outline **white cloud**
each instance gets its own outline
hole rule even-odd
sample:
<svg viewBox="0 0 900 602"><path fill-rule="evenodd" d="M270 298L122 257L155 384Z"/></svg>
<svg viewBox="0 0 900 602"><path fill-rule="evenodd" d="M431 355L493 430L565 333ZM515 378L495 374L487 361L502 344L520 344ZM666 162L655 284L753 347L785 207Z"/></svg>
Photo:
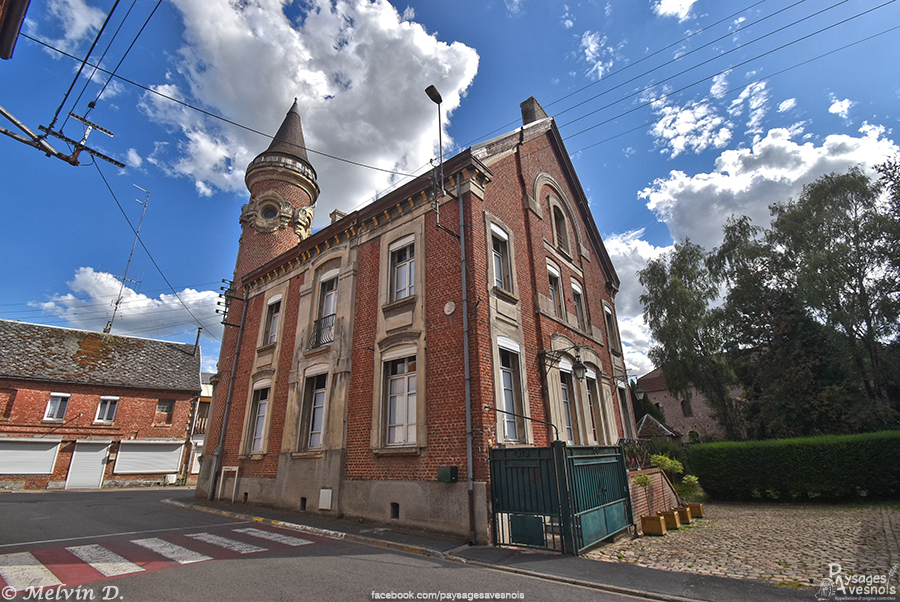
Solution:
<svg viewBox="0 0 900 602"><path fill-rule="evenodd" d="M748 215L756 224L766 226L769 222L768 206L775 202L785 201L799 193L804 185L827 173L844 171L855 164L868 169L900 150L893 141L883 137L884 127L865 125L860 130L862 136L834 135L826 137L819 147L812 142L800 144L792 139L802 132L802 128L769 130L765 136L757 139L750 148L726 150L718 157L713 172L689 175L681 171L672 171L666 178L659 178L639 193L660 221L665 222L674 240L688 238L710 250L721 242L721 227L730 215Z"/></svg>
<svg viewBox="0 0 900 602"><path fill-rule="evenodd" d="M520 12L524 0L504 0L506 6L509 11L514 14Z"/></svg>
<svg viewBox="0 0 900 602"><path fill-rule="evenodd" d="M846 120L849 118L849 110L855 103L848 99L839 100L833 95L831 95L832 104L829 108L829 113L837 115Z"/></svg>
<svg viewBox="0 0 900 602"><path fill-rule="evenodd" d="M727 78L730 73L730 70L713 77L713 85L711 86L710 93L713 97L720 98L726 94L728 90L728 85Z"/></svg>
<svg viewBox="0 0 900 602"><path fill-rule="evenodd" d="M768 110L769 93L766 89L766 82L756 82L750 84L742 90L741 94L730 104L728 109L729 115L735 118L742 115L746 104L748 112L747 129L745 133L750 134L759 134L763 133L762 122Z"/></svg>
<svg viewBox="0 0 900 602"><path fill-rule="evenodd" d="M790 98L780 103L777 109L777 112L782 113L791 110L795 108L797 104L796 98Z"/></svg>
<svg viewBox="0 0 900 602"><path fill-rule="evenodd" d="M54 24L62 29L61 36L53 41L53 45L62 50L71 53L77 51L79 44L93 37L102 25L105 15L101 10L87 5L83 0L50 0L47 6L48 11L52 16L55 22ZM51 51L54 57L59 57L57 53Z"/></svg>
<svg viewBox="0 0 900 602"><path fill-rule="evenodd" d="M128 166L134 168L139 168L142 164L143 161L139 153L133 148L129 148L127 152L126 160L125 161Z"/></svg>
<svg viewBox="0 0 900 602"><path fill-rule="evenodd" d="M563 26L567 29L573 28L575 19L572 14L568 5L563 5L564 13L561 19Z"/></svg>
<svg viewBox="0 0 900 602"><path fill-rule="evenodd" d="M121 290L122 296L112 330L113 334L172 340L184 339L194 342L198 325L191 313L204 325L204 332L217 339L204 353L204 357L218 357L218 340L221 340L224 328L216 311L219 294L214 291L198 291L191 289L180 290L177 297L173 294L162 294L155 298L139 293L128 287L123 288L120 280L108 273L98 272L88 267L81 267L76 272L73 280L67 283L72 292L54 295L48 302L36 302L29 304L52 315L64 318L71 327L86 330L101 331L112 318L116 300Z"/></svg>
<svg viewBox="0 0 900 602"><path fill-rule="evenodd" d="M587 75L594 79L600 79L612 68L615 49L608 45L608 40L607 36L588 30L582 35L581 42L581 49L583 53L584 60L588 63L589 67Z"/></svg>
<svg viewBox="0 0 900 602"><path fill-rule="evenodd" d="M696 0L659 0L652 5L653 10L658 16L665 17L677 17L680 22L686 21L689 17L691 9Z"/></svg>
<svg viewBox="0 0 900 602"><path fill-rule="evenodd" d="M661 117L649 131L657 140L657 144L663 146L662 152L675 157L685 152L699 153L710 147L721 148L727 145L732 136L730 124L725 118L719 115L714 107L707 100L693 101L682 108L668 104L666 98L652 102L653 111Z"/></svg>
<svg viewBox="0 0 900 602"><path fill-rule="evenodd" d="M668 252L674 247L657 247L642 239L644 232L642 229L604 237L604 242L621 281L621 288L616 297L616 313L624 348L625 361L630 375L641 376L654 368L647 355L652 342L649 330L644 322L639 298L642 291L636 273L646 267L648 261Z"/></svg>
<svg viewBox="0 0 900 602"><path fill-rule="evenodd" d="M423 92L432 83L442 92L444 126L478 71L478 53L462 44L440 42L420 25L405 19L414 13L405 10L403 17L387 0L312 0L301 20L293 22L284 14L280 0L251 0L239 3L174 0L185 21L184 43L173 74L154 88L186 100L256 130L275 134L294 98L298 98L307 148L365 164L404 173L413 173L437 155L434 106ZM141 107L152 119L180 134L175 144L157 145L151 160L170 174L193 178L201 195L220 190L246 194L242 176L249 161L268 146L270 140L209 118L147 93ZM343 163L309 152L322 191L316 210L316 228L327 223L327 214L337 208L348 212L394 182L396 176ZM453 142L444 134L445 146Z"/></svg>

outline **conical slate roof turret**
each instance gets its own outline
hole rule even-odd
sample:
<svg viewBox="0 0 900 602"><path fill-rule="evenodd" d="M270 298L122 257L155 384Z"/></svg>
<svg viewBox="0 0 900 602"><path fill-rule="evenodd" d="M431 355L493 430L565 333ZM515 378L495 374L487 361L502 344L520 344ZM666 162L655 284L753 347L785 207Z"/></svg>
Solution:
<svg viewBox="0 0 900 602"><path fill-rule="evenodd" d="M299 109L296 97L292 106L285 118L279 129L265 153L278 153L297 158L309 163L304 140Z"/></svg>
<svg viewBox="0 0 900 602"><path fill-rule="evenodd" d="M261 180L289 178L293 181L297 176L306 184L295 182L306 188L311 198L313 205L318 195L317 177L314 169L309 161L305 145L298 103L296 97L292 106L285 117L278 131L267 149L249 163L245 176L245 182L252 193L254 183ZM282 177L276 174L282 171Z"/></svg>

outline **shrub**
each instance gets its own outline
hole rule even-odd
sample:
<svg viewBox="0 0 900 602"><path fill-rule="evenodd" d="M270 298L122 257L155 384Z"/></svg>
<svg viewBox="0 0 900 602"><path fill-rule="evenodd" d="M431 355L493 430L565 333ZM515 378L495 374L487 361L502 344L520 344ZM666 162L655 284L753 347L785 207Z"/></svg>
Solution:
<svg viewBox="0 0 900 602"><path fill-rule="evenodd" d="M768 500L791 501L859 499L866 496L879 498L898 497L900 491L900 430L854 435L743 442L725 442L694 445L687 449L691 465L710 498L722 500Z"/></svg>

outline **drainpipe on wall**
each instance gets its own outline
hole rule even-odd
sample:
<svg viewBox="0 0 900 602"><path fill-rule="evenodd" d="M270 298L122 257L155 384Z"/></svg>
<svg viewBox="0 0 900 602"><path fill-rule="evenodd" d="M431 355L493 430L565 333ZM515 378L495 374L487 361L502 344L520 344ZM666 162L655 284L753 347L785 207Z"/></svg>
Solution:
<svg viewBox="0 0 900 602"><path fill-rule="evenodd" d="M215 497L216 476L221 469L225 438L233 393L234 385L244 329L248 303L249 293L249 289L245 287L241 320L240 324L226 400L220 437L215 454L215 461L213 470L210 476L210 481L207 500L212 501Z"/></svg>
<svg viewBox="0 0 900 602"><path fill-rule="evenodd" d="M459 206L459 234L461 257L462 307L464 343L464 368L467 444L467 479L469 519L469 538L472 545L476 543L475 508L474 501L473 452L473 422L471 396L471 381L469 349L468 303L467 286L467 270L464 219L464 207L461 189L461 179L457 175L457 198Z"/></svg>

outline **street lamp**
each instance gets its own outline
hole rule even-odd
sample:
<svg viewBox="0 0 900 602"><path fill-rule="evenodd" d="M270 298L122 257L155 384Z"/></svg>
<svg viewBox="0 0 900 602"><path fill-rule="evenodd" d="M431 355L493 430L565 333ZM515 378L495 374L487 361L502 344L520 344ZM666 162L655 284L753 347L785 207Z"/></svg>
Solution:
<svg viewBox="0 0 900 602"><path fill-rule="evenodd" d="M580 381L585 379L587 368L581 359L580 353L582 349L590 349L585 346L575 345L566 348L555 350L546 350L544 353L544 363L548 370L556 364L562 359L562 355L568 352L574 352L575 361L572 367L572 372L576 378Z"/></svg>
<svg viewBox="0 0 900 602"><path fill-rule="evenodd" d="M438 111L439 139L439 151L440 173L441 197L445 196L444 185L443 163L442 152L442 135L441 112L442 96L434 85L429 85L425 90L428 97L437 105Z"/></svg>

